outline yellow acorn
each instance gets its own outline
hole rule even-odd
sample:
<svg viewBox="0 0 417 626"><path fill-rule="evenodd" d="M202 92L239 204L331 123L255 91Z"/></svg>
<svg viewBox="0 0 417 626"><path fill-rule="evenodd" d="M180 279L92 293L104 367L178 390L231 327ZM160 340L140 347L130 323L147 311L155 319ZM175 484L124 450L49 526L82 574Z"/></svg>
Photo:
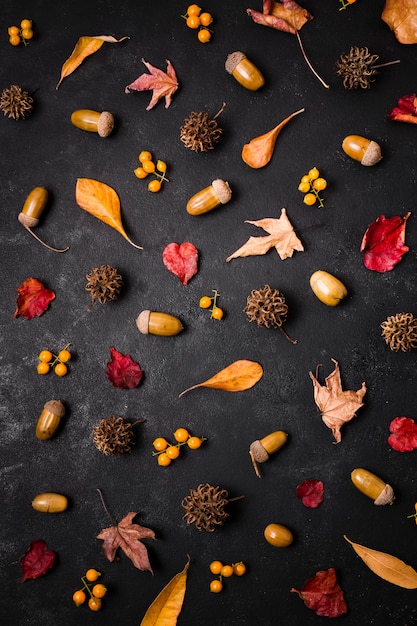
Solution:
<svg viewBox="0 0 417 626"><path fill-rule="evenodd" d="M68 499L63 495L56 493L48 493L50 492L38 494L33 500L32 503L32 507L36 510L40 512L47 513L58 513L62 512L66 510L68 505Z"/></svg>
<svg viewBox="0 0 417 626"><path fill-rule="evenodd" d="M205 188L191 197L187 203L186 208L187 211L190 215L197 216L208 212L222 204L226 204L231 198L232 193L228 183L220 179L217 179L212 182L211 186Z"/></svg>
<svg viewBox="0 0 417 626"><path fill-rule="evenodd" d="M343 140L342 147L345 153L353 159L360 162L363 166L372 166L382 159L381 149L378 143L358 135L349 135Z"/></svg>
<svg viewBox="0 0 417 626"><path fill-rule="evenodd" d="M293 542L293 535L291 531L286 527L280 524L274 523L270 523L264 530L264 536L267 542L271 544L272 546L281 548L290 546Z"/></svg>
<svg viewBox="0 0 417 626"><path fill-rule="evenodd" d="M322 302L328 306L337 306L343 298L347 296L347 290L343 283L338 278L327 272L322 270L318 270L312 274L310 278L310 286L317 298Z"/></svg>
<svg viewBox="0 0 417 626"><path fill-rule="evenodd" d="M97 132L99 136L104 138L110 135L114 127L114 116L109 112L105 111L100 113L93 110L85 109L81 109L73 112L71 116L71 121L73 125L82 130L93 132Z"/></svg>
<svg viewBox="0 0 417 626"><path fill-rule="evenodd" d="M238 51L229 54L226 60L225 67L226 71L234 77L242 86L251 91L255 91L264 85L265 80L259 69L248 59L244 53Z"/></svg>
<svg viewBox="0 0 417 626"><path fill-rule="evenodd" d="M270 455L278 451L286 443L288 435L283 430L278 430L268 435L260 440L255 440L250 446L249 453L257 476L261 477L257 464L265 462L269 459Z"/></svg>
<svg viewBox="0 0 417 626"><path fill-rule="evenodd" d="M36 430L36 437L40 440L47 440L53 437L59 426L61 419L65 413L65 408L63 404L60 400L51 400L45 404L37 423Z"/></svg>
<svg viewBox="0 0 417 626"><path fill-rule="evenodd" d="M392 504L395 498L393 488L388 484L387 484L380 478L366 469L358 468L351 472L351 479L356 488L369 498L373 500L375 505L381 505Z"/></svg>
<svg viewBox="0 0 417 626"><path fill-rule="evenodd" d="M139 330L143 334L151 334L159 336L173 336L178 334L183 328L183 326L180 320L174 316L163 312L157 312L144 309L136 319L136 324Z"/></svg>

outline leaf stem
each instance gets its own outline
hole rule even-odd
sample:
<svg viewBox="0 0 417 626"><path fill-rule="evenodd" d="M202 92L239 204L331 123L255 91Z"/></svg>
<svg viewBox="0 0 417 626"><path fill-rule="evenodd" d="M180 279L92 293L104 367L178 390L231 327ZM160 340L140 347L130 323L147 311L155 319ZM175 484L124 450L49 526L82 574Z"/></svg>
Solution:
<svg viewBox="0 0 417 626"><path fill-rule="evenodd" d="M297 340L292 339L286 332L281 325L279 328L286 338L289 341L294 345L298 344L297 343Z"/></svg>
<svg viewBox="0 0 417 626"><path fill-rule="evenodd" d="M303 46L301 40L300 36L298 31L296 31L296 34L299 45L303 56L308 66L312 72L325 88L327 89L330 87L319 75L313 67L306 54Z"/></svg>
<svg viewBox="0 0 417 626"><path fill-rule="evenodd" d="M96 490L98 493L103 507L108 516L112 522L114 526L117 526L117 522L116 520L111 513L106 505L102 492L100 488L96 488Z"/></svg>

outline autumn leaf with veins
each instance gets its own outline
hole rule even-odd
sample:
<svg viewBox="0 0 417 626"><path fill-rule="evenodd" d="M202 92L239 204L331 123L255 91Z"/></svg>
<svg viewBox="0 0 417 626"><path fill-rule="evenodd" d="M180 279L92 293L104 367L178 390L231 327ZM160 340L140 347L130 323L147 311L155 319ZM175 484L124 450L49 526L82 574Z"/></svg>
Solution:
<svg viewBox="0 0 417 626"><path fill-rule="evenodd" d="M172 101L172 96L178 90L179 85L174 68L170 61L166 59L167 67L166 73L147 62L142 57L142 61L149 71L149 74L145 73L140 76L125 88L125 93L130 93L130 91L141 91L152 90L153 92L151 100L145 110L151 110L161 98L165 97L165 108L169 107Z"/></svg>

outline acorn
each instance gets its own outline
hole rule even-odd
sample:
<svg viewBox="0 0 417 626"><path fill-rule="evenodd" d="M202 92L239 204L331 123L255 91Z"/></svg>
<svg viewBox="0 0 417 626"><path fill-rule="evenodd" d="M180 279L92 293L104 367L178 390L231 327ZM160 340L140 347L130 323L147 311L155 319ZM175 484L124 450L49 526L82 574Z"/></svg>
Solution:
<svg viewBox="0 0 417 626"><path fill-rule="evenodd" d="M191 215L197 216L206 213L219 206L228 202L231 198L232 193L228 183L220 179L217 179L212 182L211 186L205 188L191 197L187 203L186 208L187 212Z"/></svg>
<svg viewBox="0 0 417 626"><path fill-rule="evenodd" d="M65 408L63 404L60 400L51 400L46 402L38 420L36 428L36 437L40 440L47 440L52 438L58 429L61 419L65 414Z"/></svg>
<svg viewBox="0 0 417 626"><path fill-rule="evenodd" d="M58 513L63 512L67 509L68 503L68 499L64 495L56 493L49 492L39 494L33 499L32 503L32 507L36 510L40 512L47 513Z"/></svg>
<svg viewBox="0 0 417 626"><path fill-rule="evenodd" d="M264 530L264 536L267 542L271 544L272 546L281 548L290 546L293 542L293 535L291 531L286 527L280 524L274 523L270 523Z"/></svg>
<svg viewBox="0 0 417 626"><path fill-rule="evenodd" d="M163 312L157 312L144 309L136 319L136 324L139 330L143 334L151 334L159 336L173 336L178 334L184 328L180 320L174 316Z"/></svg>
<svg viewBox="0 0 417 626"><path fill-rule="evenodd" d="M250 444L249 452L255 472L258 477L261 477L257 464L266 462L272 454L279 450L286 443L288 435L283 430L278 430L268 435L260 440L256 440Z"/></svg>
<svg viewBox="0 0 417 626"><path fill-rule="evenodd" d="M244 53L237 51L228 55L225 64L226 71L234 77L237 81L239 83L248 90L255 91L264 85L265 81L263 76L259 69L248 59Z"/></svg>
<svg viewBox="0 0 417 626"><path fill-rule="evenodd" d="M40 218L47 204L49 195L46 188L39 186L31 190L31 191L26 198L22 209L18 216L18 220L31 235L40 243L48 249L57 252L65 252L70 248L61 249L57 249L47 244L38 237L31 229L34 228L39 224Z"/></svg>
<svg viewBox="0 0 417 626"><path fill-rule="evenodd" d="M374 141L358 135L348 135L343 141L342 148L347 155L353 159L360 162L363 166L372 166L379 162L382 158L381 149L378 143Z"/></svg>
<svg viewBox="0 0 417 626"><path fill-rule="evenodd" d="M312 274L310 278L310 285L313 292L320 301L328 306L337 306L343 298L347 296L347 290L344 284L337 278L328 272L322 270L318 270Z"/></svg>
<svg viewBox="0 0 417 626"><path fill-rule="evenodd" d="M101 113L93 110L85 109L81 109L73 112L71 116L71 121L73 125L82 130L93 132L97 132L99 136L104 138L110 135L114 127L114 116L109 112L105 111Z"/></svg>
<svg viewBox="0 0 417 626"><path fill-rule="evenodd" d="M382 479L365 469L361 468L357 468L351 472L351 479L356 488L365 495L373 500L375 505L381 505L392 504L395 498L393 489L390 485L385 483Z"/></svg>

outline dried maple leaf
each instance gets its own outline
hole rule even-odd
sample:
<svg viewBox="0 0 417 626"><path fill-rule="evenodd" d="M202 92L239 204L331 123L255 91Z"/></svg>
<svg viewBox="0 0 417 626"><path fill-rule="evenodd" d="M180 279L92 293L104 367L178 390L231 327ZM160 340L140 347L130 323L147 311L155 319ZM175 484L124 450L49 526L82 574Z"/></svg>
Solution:
<svg viewBox="0 0 417 626"><path fill-rule="evenodd" d="M410 123L417 124L417 94L412 94L401 97L398 101L397 107L393 108L388 115L388 118L395 121L405 122Z"/></svg>
<svg viewBox="0 0 417 626"><path fill-rule="evenodd" d="M384 22L390 27L398 41L403 44L413 44L417 43L417 6L415 0L386 0L384 8L381 17Z"/></svg>
<svg viewBox="0 0 417 626"><path fill-rule="evenodd" d="M189 391L200 387L204 387L220 389L231 392L239 392L253 387L263 376L263 368L259 363L247 360L239 360L234 362L219 372L209 379L201 383L194 385L180 393L179 398Z"/></svg>
<svg viewBox="0 0 417 626"><path fill-rule="evenodd" d="M25 554L20 561L23 576L21 581L22 583L29 579L35 579L44 574L53 566L56 555L53 551L48 549L46 543L42 540L38 540L30 543L29 547Z"/></svg>
<svg viewBox="0 0 417 626"><path fill-rule="evenodd" d="M15 318L22 314L27 321L33 318L33 317L42 315L48 307L50 302L55 299L55 294L52 290L46 289L42 283L38 280L30 277L21 284L17 290L18 294L16 309L13 316Z"/></svg>
<svg viewBox="0 0 417 626"><path fill-rule="evenodd" d="M335 618L347 613L347 606L342 589L339 586L334 568L330 568L327 570L317 572L314 577L306 581L301 590L293 588L290 591L297 593L304 602L306 606L320 616Z"/></svg>
<svg viewBox="0 0 417 626"><path fill-rule="evenodd" d="M132 523L137 514L136 512L129 512L120 522L113 526L104 529L97 535L97 539L103 540L102 550L109 561L113 562L116 556L117 549L120 548L132 562L135 567L141 570L153 573L148 556L147 549L141 540L145 538L155 538L154 530Z"/></svg>
<svg viewBox="0 0 417 626"><path fill-rule="evenodd" d="M389 445L395 450L402 452L410 452L417 448L417 425L413 419L405 417L396 417L391 421L389 430L391 434L388 438Z"/></svg>
<svg viewBox="0 0 417 626"><path fill-rule="evenodd" d="M189 563L189 559L183 570L174 576L158 595L148 608L142 621L140 626L173 626L177 623L177 619L181 611L185 595Z"/></svg>
<svg viewBox="0 0 417 626"><path fill-rule="evenodd" d="M296 234L284 208L282 208L280 218L266 218L256 221L252 221L246 220L245 223L252 224L263 229L271 235L260 237L250 237L245 244L226 259L227 262L234 258L258 255L262 255L269 251L273 246L282 260L292 257L294 251L304 251L303 245Z"/></svg>
<svg viewBox="0 0 417 626"><path fill-rule="evenodd" d="M166 73L147 62L142 57L142 61L149 71L150 75L145 73L140 76L132 83L125 87L125 93L128 93L132 90L139 91L152 90L153 94L151 100L145 110L151 110L163 96L165 98L165 108L169 107L172 101L172 97L177 90L179 85L174 68L169 60L166 60L167 66L167 71Z"/></svg>
<svg viewBox="0 0 417 626"><path fill-rule="evenodd" d="M70 56L65 62L62 67L60 79L55 89L58 89L63 79L69 75L83 62L85 58L96 52L100 49L104 42L115 43L122 42L130 37L125 36L120 39L116 39L112 36L101 35L99 36L86 36L80 37L73 51Z"/></svg>
<svg viewBox="0 0 417 626"><path fill-rule="evenodd" d="M130 355L124 355L117 351L114 347L110 347L111 361L107 362L107 367L105 373L108 378L114 387L121 388L127 388L131 389L138 386L142 378L143 372L138 363L137 363L131 359Z"/></svg>
<svg viewBox="0 0 417 626"><path fill-rule="evenodd" d="M282 0L282 2L276 2L273 0L263 0L263 9L262 13L251 9L247 9L248 15L252 18L254 22L262 25L269 26L278 30L294 34L308 21L312 20L313 16L305 9L304 9L293 0Z"/></svg>
<svg viewBox="0 0 417 626"><path fill-rule="evenodd" d="M360 251L364 253L364 263L367 268L382 273L392 270L398 263L402 257L409 249L404 243L406 222L411 213L409 211L404 218L397 216L390 218L380 215L368 228L365 233L361 244Z"/></svg>
<svg viewBox="0 0 417 626"><path fill-rule="evenodd" d="M301 499L302 503L306 506L310 508L316 508L323 502L324 498L324 487L323 482L316 480L305 480L296 487L296 496Z"/></svg>
<svg viewBox="0 0 417 626"><path fill-rule="evenodd" d="M333 358L332 360L335 366L334 370L325 380L326 385L322 387L311 371L309 374L313 384L315 402L321 413L323 422L332 430L335 439L335 443L340 443L341 439L341 427L356 416L356 411L363 406L362 400L366 392L366 386L364 382L358 391L347 390L343 391L341 381L339 365Z"/></svg>
<svg viewBox="0 0 417 626"><path fill-rule="evenodd" d="M198 270L197 266L198 260L198 249L190 242L184 242L180 244L175 243L171 243L166 246L163 252L163 261L166 268L180 279L183 285L187 285L188 281L196 274Z"/></svg>

